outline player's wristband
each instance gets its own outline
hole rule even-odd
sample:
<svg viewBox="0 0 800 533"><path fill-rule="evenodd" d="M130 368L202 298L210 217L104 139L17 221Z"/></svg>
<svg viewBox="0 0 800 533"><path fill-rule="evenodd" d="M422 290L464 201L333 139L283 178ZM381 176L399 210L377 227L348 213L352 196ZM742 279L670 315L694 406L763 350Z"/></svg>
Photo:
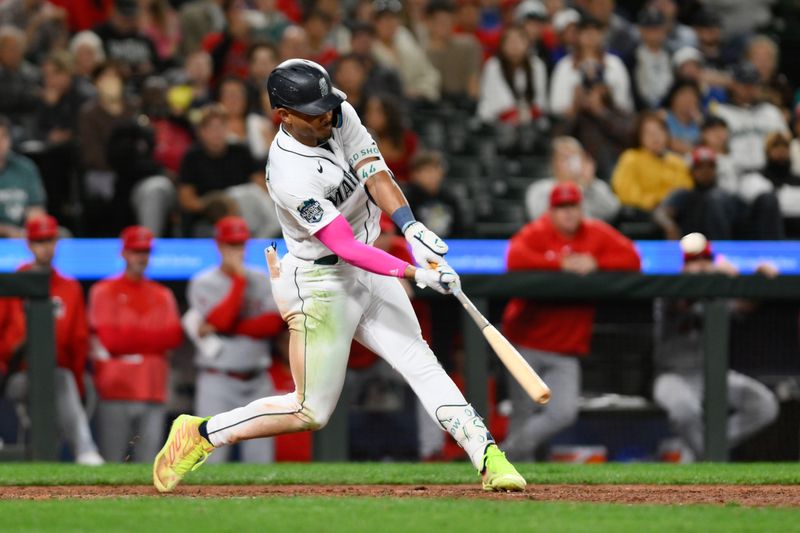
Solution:
<svg viewBox="0 0 800 533"><path fill-rule="evenodd" d="M403 234L408 226L416 221L413 214L411 209L408 205L404 205L394 211L391 215L393 221L401 230Z"/></svg>

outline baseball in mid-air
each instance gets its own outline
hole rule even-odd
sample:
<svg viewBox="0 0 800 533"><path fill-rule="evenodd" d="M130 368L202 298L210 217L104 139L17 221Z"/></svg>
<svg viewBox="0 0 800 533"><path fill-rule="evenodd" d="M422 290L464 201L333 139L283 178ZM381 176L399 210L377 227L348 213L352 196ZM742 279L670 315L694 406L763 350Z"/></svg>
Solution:
<svg viewBox="0 0 800 533"><path fill-rule="evenodd" d="M706 247L708 242L706 237L701 233L696 232L685 235L680 241L680 246L683 252L691 255L701 253Z"/></svg>

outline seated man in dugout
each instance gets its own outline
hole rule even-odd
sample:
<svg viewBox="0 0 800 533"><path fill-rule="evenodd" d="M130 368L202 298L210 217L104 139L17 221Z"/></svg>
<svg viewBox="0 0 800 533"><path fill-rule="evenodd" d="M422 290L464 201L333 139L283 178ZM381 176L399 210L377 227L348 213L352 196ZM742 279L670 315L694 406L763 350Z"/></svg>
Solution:
<svg viewBox="0 0 800 533"><path fill-rule="evenodd" d="M681 438L680 462L691 462L704 457L704 426L703 422L704 348L703 325L705 305L702 301L683 298L669 299L661 298L655 302L655 320L656 332L655 355L656 378L653 387L654 401L667 412L672 429ZM750 377L730 369L727 375L728 405L727 444L732 448L771 424L778 417L779 407L776 397L765 385ZM720 273L734 276L739 274L736 267L721 258L716 258L706 237L699 233L691 233L681 240L683 255L683 272L686 276L701 273ZM753 309L753 303L742 300L732 300L731 310L744 313ZM779 275L774 266L763 262L756 269L757 274L772 277Z"/></svg>

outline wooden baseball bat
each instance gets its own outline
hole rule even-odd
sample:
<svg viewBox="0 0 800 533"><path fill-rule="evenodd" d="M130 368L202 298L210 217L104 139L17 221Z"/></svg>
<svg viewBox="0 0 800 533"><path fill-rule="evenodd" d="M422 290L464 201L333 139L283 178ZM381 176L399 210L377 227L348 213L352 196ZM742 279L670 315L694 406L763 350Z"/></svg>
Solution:
<svg viewBox="0 0 800 533"><path fill-rule="evenodd" d="M480 329L486 339L498 357L512 375L534 401L540 404L545 404L550 400L551 392L549 388L536 372L513 346L478 310L466 295L459 289L453 293Z"/></svg>

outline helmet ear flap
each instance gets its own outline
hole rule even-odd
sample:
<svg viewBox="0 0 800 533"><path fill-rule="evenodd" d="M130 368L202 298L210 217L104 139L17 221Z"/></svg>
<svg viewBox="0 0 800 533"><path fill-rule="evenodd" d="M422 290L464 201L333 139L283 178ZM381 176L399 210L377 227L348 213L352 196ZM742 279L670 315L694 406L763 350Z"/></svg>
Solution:
<svg viewBox="0 0 800 533"><path fill-rule="evenodd" d="M332 122L332 126L336 128L341 128L343 124L343 116L341 104L335 108L333 110Z"/></svg>

